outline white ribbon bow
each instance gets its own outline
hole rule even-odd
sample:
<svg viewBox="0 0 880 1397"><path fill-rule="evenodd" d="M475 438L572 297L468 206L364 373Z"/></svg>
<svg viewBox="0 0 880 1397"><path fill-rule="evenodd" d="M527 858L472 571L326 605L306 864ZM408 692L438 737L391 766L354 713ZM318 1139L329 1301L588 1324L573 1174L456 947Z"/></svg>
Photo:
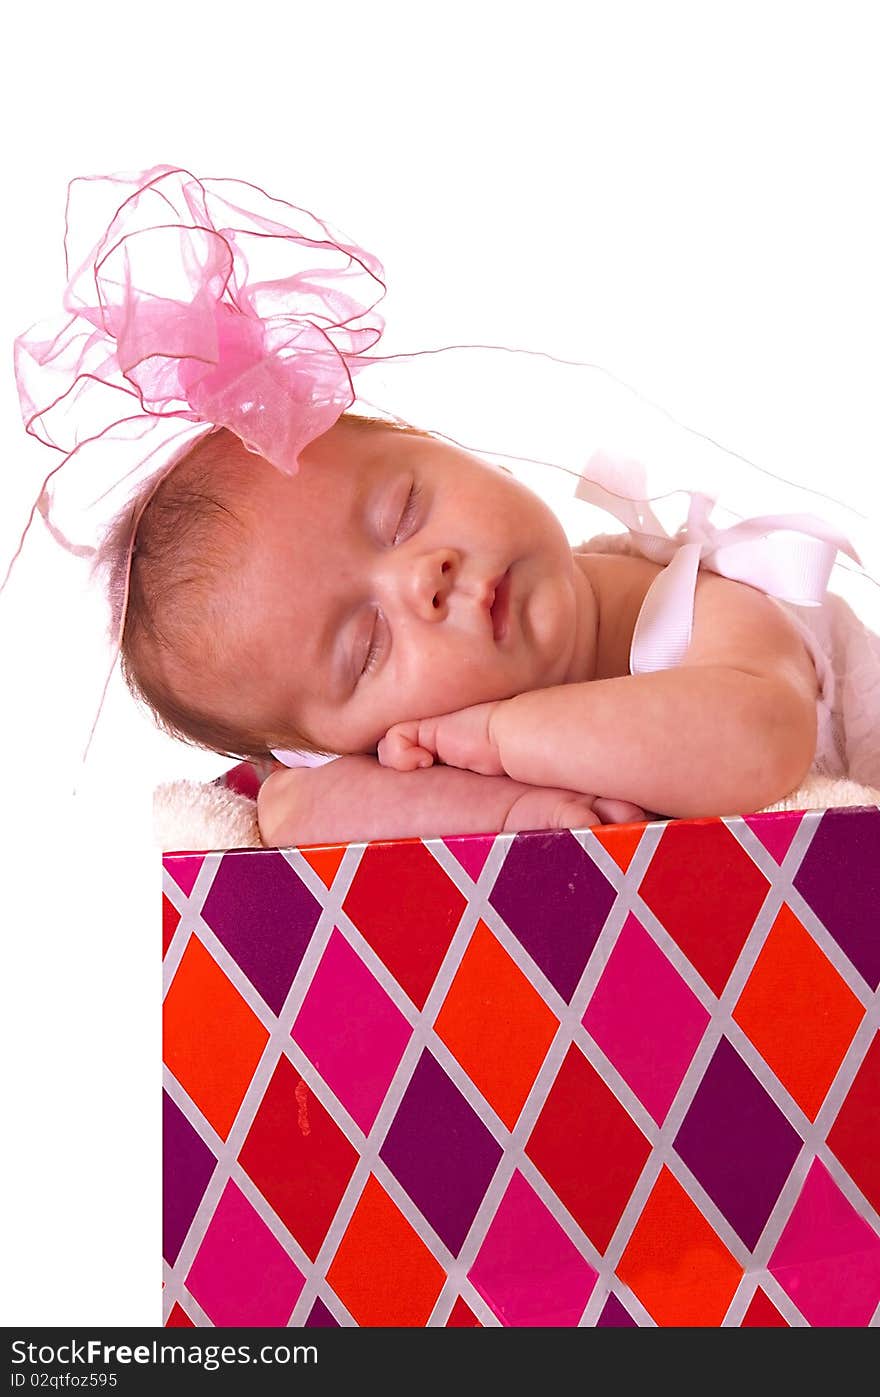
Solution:
<svg viewBox="0 0 880 1397"><path fill-rule="evenodd" d="M700 567L756 588L780 600L802 606L821 606L838 550L862 565L850 540L822 518L805 512L757 516L722 529L709 520L716 499L706 494L688 492L690 499L686 523L672 536L664 528L646 499L627 497L601 483L602 475L616 485L629 478L643 479L642 468L635 463L618 461L598 451L588 462L575 491L576 496L614 515L630 532L635 547L646 559L666 565L648 589L633 635L630 656L630 673L644 673L673 667L683 660L691 641L695 585Z"/></svg>

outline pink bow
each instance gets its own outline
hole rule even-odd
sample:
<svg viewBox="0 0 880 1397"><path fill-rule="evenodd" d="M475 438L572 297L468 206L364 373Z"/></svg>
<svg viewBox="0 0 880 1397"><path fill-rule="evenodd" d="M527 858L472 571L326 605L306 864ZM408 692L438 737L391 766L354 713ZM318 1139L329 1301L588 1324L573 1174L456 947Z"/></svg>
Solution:
<svg viewBox="0 0 880 1397"><path fill-rule="evenodd" d="M59 539L75 551L90 553L118 504L116 488L123 481L129 490L171 458L169 445L197 424L230 429L252 450L292 475L304 446L329 429L355 399L352 377L382 334L383 320L375 310L385 291L382 263L305 210L272 197L254 185L231 179L201 179L177 167L158 166L137 175L75 179L69 190L65 245L68 282L63 301L66 319L35 326L16 340L14 368L27 432L65 454L41 487L38 506Z"/></svg>

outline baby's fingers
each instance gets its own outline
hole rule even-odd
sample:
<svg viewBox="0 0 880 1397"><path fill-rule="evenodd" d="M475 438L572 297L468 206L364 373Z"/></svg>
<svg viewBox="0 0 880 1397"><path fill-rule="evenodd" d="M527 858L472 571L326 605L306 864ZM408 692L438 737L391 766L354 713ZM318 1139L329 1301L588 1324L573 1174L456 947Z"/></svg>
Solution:
<svg viewBox="0 0 880 1397"><path fill-rule="evenodd" d="M394 726L379 743L377 749L377 758L381 765L400 771L408 771L432 766L434 760L433 755L425 749L419 746L417 741L418 723L407 723Z"/></svg>
<svg viewBox="0 0 880 1397"><path fill-rule="evenodd" d="M593 803L593 809L600 820L606 824L640 823L647 821L648 817L643 809L629 802L610 798L597 798Z"/></svg>
<svg viewBox="0 0 880 1397"><path fill-rule="evenodd" d="M588 796L574 795L566 795L555 808L550 824L550 828L567 829L592 828L600 823L600 818L595 812L592 798Z"/></svg>

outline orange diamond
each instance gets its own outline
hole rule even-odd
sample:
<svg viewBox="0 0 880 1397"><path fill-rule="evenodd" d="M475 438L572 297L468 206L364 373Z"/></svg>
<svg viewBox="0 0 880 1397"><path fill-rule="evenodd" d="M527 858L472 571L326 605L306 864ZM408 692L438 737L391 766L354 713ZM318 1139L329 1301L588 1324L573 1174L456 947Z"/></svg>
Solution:
<svg viewBox="0 0 880 1397"><path fill-rule="evenodd" d="M508 1128L513 1128L558 1027L558 1020L482 920L476 927L434 1026L437 1033Z"/></svg>
<svg viewBox="0 0 880 1397"><path fill-rule="evenodd" d="M636 1294L659 1325L683 1327L720 1327L744 1271L671 1173L664 1166L649 1197L615 1273Z"/></svg>
<svg viewBox="0 0 880 1397"><path fill-rule="evenodd" d="M370 1175L327 1274L327 1279L359 1326L425 1327L446 1279L444 1270L376 1179Z"/></svg>
<svg viewBox="0 0 880 1397"><path fill-rule="evenodd" d="M163 1006L163 1059L168 1067L216 1131L225 1139L269 1036L267 1031L195 935L189 940Z"/></svg>
<svg viewBox="0 0 880 1397"><path fill-rule="evenodd" d="M864 1013L864 1008L789 907L783 903L732 1015L805 1114L814 1121Z"/></svg>

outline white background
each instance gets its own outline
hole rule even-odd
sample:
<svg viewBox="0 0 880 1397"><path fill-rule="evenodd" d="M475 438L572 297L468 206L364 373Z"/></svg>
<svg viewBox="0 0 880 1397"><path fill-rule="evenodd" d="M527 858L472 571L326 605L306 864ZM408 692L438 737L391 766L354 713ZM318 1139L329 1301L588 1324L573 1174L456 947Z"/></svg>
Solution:
<svg viewBox="0 0 880 1397"><path fill-rule="evenodd" d="M876 7L867 3L529 3L359 4L255 0L244 6L160 1L136 7L83 0L78 6L17 6L5 21L2 338L0 556L5 564L23 521L41 451L23 436L11 368L12 338L58 308L63 272L61 241L66 182L74 176L181 163L201 175L234 174L313 209L380 256L389 275L388 321L400 346L484 340L598 360L679 416L767 467L878 513L880 312ZM77 759L101 675L82 635L82 602L54 547L38 528L0 605L3 725L2 934L4 1112L2 1317L5 1324L158 1324L160 1316L159 1000L159 856L151 844L150 795L158 780L213 777L227 763L161 739L115 687L84 774Z"/></svg>

